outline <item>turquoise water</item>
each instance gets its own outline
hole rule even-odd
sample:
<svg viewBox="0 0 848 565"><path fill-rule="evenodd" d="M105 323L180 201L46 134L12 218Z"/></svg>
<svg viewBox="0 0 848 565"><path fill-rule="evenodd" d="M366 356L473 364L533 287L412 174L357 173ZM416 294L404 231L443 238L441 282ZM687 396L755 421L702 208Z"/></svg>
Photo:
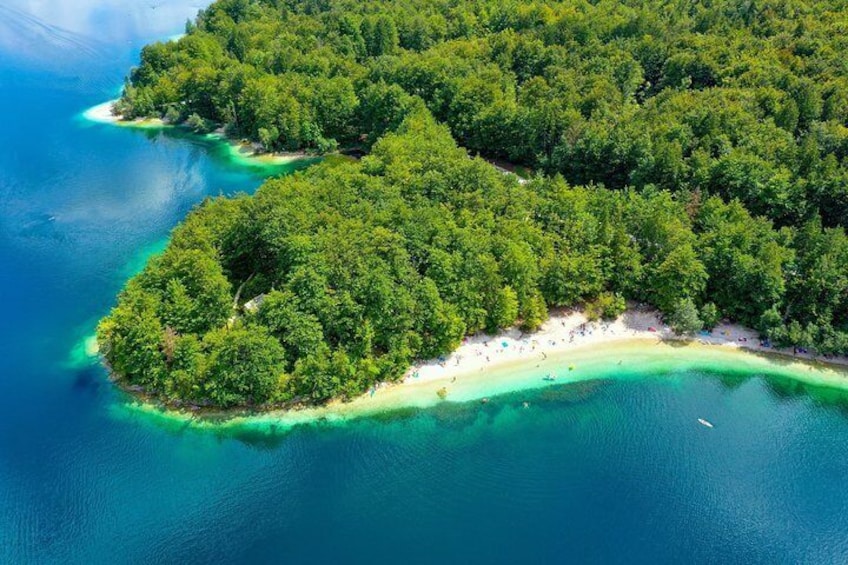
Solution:
<svg viewBox="0 0 848 565"><path fill-rule="evenodd" d="M0 563L290 562L295 563L451 562L842 563L848 561L848 411L842 395L751 374L718 375L670 369L651 377L597 380L496 397L488 405L447 403L425 410L409 409L339 424L321 423L284 430L267 426L202 430L132 410L86 351L86 339L126 279L166 242L170 229L204 196L254 190L265 176L287 171L238 166L222 145L181 135L88 124L79 115L87 108L111 97L145 41L175 34L198 6L181 0L151 6L127 0L88 2L6 0L0 8L0 289L4 317L0 335ZM712 431L696 424L704 416L717 425Z"/></svg>

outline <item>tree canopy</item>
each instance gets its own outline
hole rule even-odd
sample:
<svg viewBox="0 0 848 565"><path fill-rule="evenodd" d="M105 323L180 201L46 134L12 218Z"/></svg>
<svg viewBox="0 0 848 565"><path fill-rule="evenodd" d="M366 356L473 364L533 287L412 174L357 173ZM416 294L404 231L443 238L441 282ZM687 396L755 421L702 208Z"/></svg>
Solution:
<svg viewBox="0 0 848 565"><path fill-rule="evenodd" d="M819 223L776 230L768 220L752 216L737 202L726 204L717 196L701 201L663 191L614 190L569 185L562 177L539 177L525 185L479 158L470 158L423 107L374 144L372 152L361 160L332 160L288 177L270 180L252 197L206 199L173 233L168 249L128 283L112 313L100 323L99 336L107 360L119 376L165 398L227 406L325 400L356 395L379 381L399 379L414 359L436 357L454 349L465 335L479 331L494 332L517 324L530 331L546 320L548 308L588 303L599 317L619 314L625 298L653 303L679 322L681 332L700 328L699 308L711 319L720 312L762 329L777 340L816 345L824 351L846 351L848 299L848 242L842 229L822 229ZM243 308L244 301L262 295L258 308Z"/></svg>
<svg viewBox="0 0 848 565"><path fill-rule="evenodd" d="M821 353L848 353L848 68L844 65L846 13L836 2L789 0L781 2L531 1L414 0L407 1L219 0L202 12L179 41L146 46L118 107L127 117L159 115L203 129L219 124L275 150L307 148L322 152L357 144L368 152L361 160L332 159L292 176L268 181L253 197L206 199L174 230L168 249L128 283L97 331L104 355L118 377L164 399L227 407L322 401L359 394L376 382L398 379L414 359L436 357L455 349L465 335L518 325L530 331L546 320L548 309L584 304L593 317L614 317L629 299L656 305L683 334L727 317L756 328L777 343L816 348ZM543 174L524 184L469 153L531 166Z"/></svg>
<svg viewBox="0 0 848 565"><path fill-rule="evenodd" d="M218 0L201 12L180 40L145 46L139 66L131 72L118 108L126 117L159 116L205 129L207 123L225 126L231 134L261 142L269 150L307 149L323 153L350 144L369 146L421 103L441 122L447 124L458 143L473 152L561 175L571 184L702 193L741 201L751 213L768 217L780 225L795 225L819 216L826 227L848 224L848 69L844 63L848 14L839 0L770 0L765 2L656 0L424 0L359 2L352 0Z"/></svg>

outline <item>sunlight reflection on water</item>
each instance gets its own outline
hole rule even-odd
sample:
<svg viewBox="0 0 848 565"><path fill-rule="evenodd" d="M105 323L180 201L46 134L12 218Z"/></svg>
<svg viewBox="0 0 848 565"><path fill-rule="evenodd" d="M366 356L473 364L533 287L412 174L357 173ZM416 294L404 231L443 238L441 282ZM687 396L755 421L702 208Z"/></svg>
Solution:
<svg viewBox="0 0 848 565"><path fill-rule="evenodd" d="M78 58L104 57L130 48L133 38L156 38L173 35L175 23L194 17L205 4L190 0L164 2L157 0L131 2L126 0L5 0L0 6L0 55L32 64L59 66L69 59Z"/></svg>

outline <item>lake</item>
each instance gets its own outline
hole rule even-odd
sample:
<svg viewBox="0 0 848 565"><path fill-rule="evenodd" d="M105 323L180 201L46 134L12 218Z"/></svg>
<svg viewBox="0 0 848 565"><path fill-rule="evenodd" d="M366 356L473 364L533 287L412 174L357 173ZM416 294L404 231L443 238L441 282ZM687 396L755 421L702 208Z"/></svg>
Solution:
<svg viewBox="0 0 848 565"><path fill-rule="evenodd" d="M4 309L0 338L0 560L5 563L139 563L160 562L421 563L610 562L633 563L848 563L848 407L843 394L806 388L753 373L669 368L655 375L621 380L605 373L587 382L497 396L489 404L448 402L429 409L408 409L341 423L321 422L283 430L272 425L201 429L132 409L85 346L98 319L110 309L121 286L166 241L169 231L204 197L254 191L268 174L286 174L291 168L249 168L232 160L222 145L189 136L92 124L81 117L83 110L114 97L145 42L176 35L200 7L194 2L6 0L0 8L0 286ZM697 424L698 416L710 417L714 430Z"/></svg>

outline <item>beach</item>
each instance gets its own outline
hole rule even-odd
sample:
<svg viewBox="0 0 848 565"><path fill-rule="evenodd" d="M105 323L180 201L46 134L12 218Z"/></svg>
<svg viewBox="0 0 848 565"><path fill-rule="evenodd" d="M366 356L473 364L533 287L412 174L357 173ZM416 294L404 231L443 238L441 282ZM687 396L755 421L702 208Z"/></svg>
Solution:
<svg viewBox="0 0 848 565"><path fill-rule="evenodd" d="M112 108L116 100L111 100L92 107L83 112L83 117L90 121L100 123L116 123L121 120L121 116L113 114Z"/></svg>
<svg viewBox="0 0 848 565"><path fill-rule="evenodd" d="M291 164L298 161L315 159L317 158L302 151L296 152L265 152L259 143L231 139L226 136L222 128L207 134L196 134L200 137L214 141L218 141L226 144L228 155L235 161L251 166L279 166ZM113 114L113 107L117 100L111 100L96 105L83 112L82 117L90 122L137 129L160 129L180 126L168 123L161 119L155 118L148 118L128 120L119 114Z"/></svg>
<svg viewBox="0 0 848 565"><path fill-rule="evenodd" d="M456 377L483 372L505 365L546 361L548 357L559 357L571 351L593 347L603 349L612 345L632 341L660 343L666 341L706 346L715 346L778 356L798 362L848 367L848 357L833 357L826 359L807 353L763 345L756 331L736 324L721 323L711 331L688 337L675 335L662 321L657 311L631 309L615 320L590 322L581 311L554 313L537 332L525 333L513 329L496 336L479 335L467 338L455 352L441 359L427 361L413 366L404 378L403 383L451 380Z"/></svg>
<svg viewBox="0 0 848 565"><path fill-rule="evenodd" d="M91 122L107 124L143 129L153 129L167 127L169 124L160 119L150 118L130 120L126 120L122 115L113 113L113 107L117 100L109 100L109 101L96 105L83 112L82 116Z"/></svg>
<svg viewBox="0 0 848 565"><path fill-rule="evenodd" d="M198 427L231 428L285 429L296 425L316 422L333 423L400 410L429 408L443 402L498 402L501 395L599 379L630 379L659 378L688 371L779 376L812 386L848 390L848 358L832 358L825 361L809 355L761 346L756 331L732 324L720 324L710 334L689 338L676 336L662 323L657 311L632 309L613 321L589 322L581 311L554 312L538 331L524 334L515 328L495 336L479 335L466 338L458 349L448 356L415 364L398 383L380 383L352 401L335 400L326 405L243 415L225 415L224 419L199 417L190 412L165 411L144 402L122 405L131 412L160 420L190 423Z"/></svg>
<svg viewBox="0 0 848 565"><path fill-rule="evenodd" d="M756 331L731 323L718 324L711 332L691 337L677 336L663 323L657 310L631 309L615 320L590 322L581 311L554 312L538 331L526 334L515 328L495 336L479 335L466 338L460 347L448 356L414 364L399 383L384 383L350 402L335 401L324 407L275 413L285 420L305 421L311 418L330 418L362 415L406 407L430 407L444 400L463 402L487 399L502 394L600 378L641 377L673 371L696 369L730 371L740 370L778 375L811 385L848 390L848 357L823 358L762 345Z"/></svg>
<svg viewBox="0 0 848 565"><path fill-rule="evenodd" d="M590 379L662 372L671 368L747 368L765 373L778 372L788 377L811 385L848 389L846 373L836 367L848 365L848 358L818 358L808 353L776 349L762 343L756 331L732 323L722 323L712 330L690 337L677 336L663 323L659 312L646 308L633 307L613 321L589 321L581 310L555 310L536 332L524 333L514 328L494 336L480 334L466 338L454 352L441 358L419 362L413 365L398 382L380 383L361 396L346 402L334 401L325 406L276 410L244 416L225 415L230 423L266 421L294 424L318 420L342 419L405 408L426 408L443 401L462 402L485 399L501 394ZM303 153L283 154L264 153L258 143L228 139L222 129L197 137L224 144L230 159L249 165L272 166L313 158ZM168 128L175 127L159 119L127 120L112 113L114 100L90 108L83 115L89 121L138 128ZM182 419L203 421L190 412L178 413ZM87 353L80 359L91 359Z"/></svg>
<svg viewBox="0 0 848 565"><path fill-rule="evenodd" d="M297 152L271 153L263 151L261 145L255 142L239 141L227 138L223 131L220 130L209 134L205 134L205 137L227 143L228 152L232 159L250 165L260 164L261 165L276 166L290 164L298 161L318 159L313 155L309 155L302 151Z"/></svg>

